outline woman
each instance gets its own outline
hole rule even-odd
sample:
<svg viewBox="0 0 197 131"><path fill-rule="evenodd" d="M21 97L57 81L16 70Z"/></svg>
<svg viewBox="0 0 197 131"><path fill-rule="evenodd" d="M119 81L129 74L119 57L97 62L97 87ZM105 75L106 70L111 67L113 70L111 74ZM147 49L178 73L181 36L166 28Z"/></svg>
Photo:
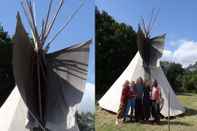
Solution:
<svg viewBox="0 0 197 131"><path fill-rule="evenodd" d="M124 114L124 118L127 119L125 118L130 117L130 121L132 121L134 108L135 108L135 99L136 95L135 91L134 87L135 89L135 83L136 82L132 81L130 87L129 85L128 96L127 103ZM129 116L128 113L131 108L131 111Z"/></svg>
<svg viewBox="0 0 197 131"><path fill-rule="evenodd" d="M144 88L145 86L144 91L143 100L144 114L144 120L147 120L145 121L149 120L150 116L151 104L150 93L151 89L150 91L151 85L151 81L147 80L146 80L144 84Z"/></svg>
<svg viewBox="0 0 197 131"><path fill-rule="evenodd" d="M139 120L143 120L143 98L144 88L143 79L140 77L139 77L136 82L136 92L137 96L135 102L135 117L137 123Z"/></svg>
<svg viewBox="0 0 197 131"><path fill-rule="evenodd" d="M126 80L123 85L123 87L121 95L120 104L117 116L116 120L116 124L119 124L119 120L123 118L124 116L125 109L127 102L128 97L127 99L129 88L129 82L130 81Z"/></svg>
<svg viewBox="0 0 197 131"><path fill-rule="evenodd" d="M151 93L152 108L152 115L154 119L153 122L157 123L158 125L160 121L160 106L161 94L160 89L156 80L154 80Z"/></svg>

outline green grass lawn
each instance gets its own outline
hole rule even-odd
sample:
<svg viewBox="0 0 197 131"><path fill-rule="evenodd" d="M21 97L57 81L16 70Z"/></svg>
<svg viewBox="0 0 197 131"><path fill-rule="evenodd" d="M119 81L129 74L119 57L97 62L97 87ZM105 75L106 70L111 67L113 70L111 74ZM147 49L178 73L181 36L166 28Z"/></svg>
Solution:
<svg viewBox="0 0 197 131"><path fill-rule="evenodd" d="M116 126L115 123L115 121L116 115L103 110L99 107L97 107L96 114L96 123L95 125L96 131L168 131L168 123L166 119L162 119L160 125L145 124L139 123L131 123L121 124L120 126ZM181 94L177 95L177 96L180 101L186 108L186 112L182 115L173 119L171 119L171 125L170 127L171 131L197 131L197 94L187 93L183 93L185 94Z"/></svg>

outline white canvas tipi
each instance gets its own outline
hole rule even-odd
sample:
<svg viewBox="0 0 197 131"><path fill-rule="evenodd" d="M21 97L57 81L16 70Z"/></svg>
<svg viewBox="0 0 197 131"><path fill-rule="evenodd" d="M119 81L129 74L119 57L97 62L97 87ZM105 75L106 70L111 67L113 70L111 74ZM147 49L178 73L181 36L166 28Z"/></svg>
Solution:
<svg viewBox="0 0 197 131"><path fill-rule="evenodd" d="M150 38L150 30L147 30L144 25L142 29L140 25L138 30L137 37L137 43L138 51L133 59L125 70L115 82L98 102L101 107L107 110L117 113L119 108L122 89L123 87L123 83L127 80L132 81L136 81L137 78L141 77L145 80L157 80L158 83L161 89L161 94L164 101L163 106L161 110L161 114L166 117L169 116L175 116L183 113L185 110L181 105L177 98L168 81L160 66L159 61L158 59L162 56L162 52L164 48L165 33L164 35L163 35L152 38Z"/></svg>
<svg viewBox="0 0 197 131"><path fill-rule="evenodd" d="M142 59L139 53L140 52L138 52L125 70L115 82L98 102L100 107L109 111L111 111L117 113L119 108L120 103L120 99L123 86L122 88L122 86L126 79L127 80L134 81L139 77L143 77L145 72L142 65L143 64ZM175 116L184 113L185 109L182 107L180 103L177 99L175 94L167 80L165 75L162 70L159 64L157 66L152 68L151 71L151 78L157 80L159 85L161 89L162 98L164 99L164 103L163 107L161 111L161 114L166 117L168 116L168 105L170 101L170 117L171 116ZM168 92L170 92L170 100L168 98Z"/></svg>
<svg viewBox="0 0 197 131"><path fill-rule="evenodd" d="M21 96L17 87L16 86L8 98L3 105L0 110L0 114L1 118L0 119L0 130L3 131L31 131L27 128L26 128L28 121L27 117L28 111L27 107L24 102ZM75 109L71 109L74 111L69 111L66 118L70 120L65 123L60 122L56 123L55 128L53 131L79 131L78 126L75 119ZM67 129L65 129L65 126L67 126Z"/></svg>
<svg viewBox="0 0 197 131"><path fill-rule="evenodd" d="M17 87L16 86L5 102L0 109L0 131L30 131L26 127L28 120L27 118L28 110L19 92ZM90 83L86 83L86 89L84 93L85 93L81 102L80 103L79 107L77 107L77 109L79 112L84 111L88 111L93 110L90 112L94 112L94 99L92 95L94 94L94 85ZM79 131L78 126L75 119L73 119L75 114L75 112L70 112L69 117L70 121L69 122L69 126L67 130L66 131ZM61 123L60 123L56 126L60 127L55 130L58 131L65 131L64 127L63 129L59 129L61 128ZM87 106L87 100L88 100L91 99L89 104ZM88 110L87 108L88 106Z"/></svg>

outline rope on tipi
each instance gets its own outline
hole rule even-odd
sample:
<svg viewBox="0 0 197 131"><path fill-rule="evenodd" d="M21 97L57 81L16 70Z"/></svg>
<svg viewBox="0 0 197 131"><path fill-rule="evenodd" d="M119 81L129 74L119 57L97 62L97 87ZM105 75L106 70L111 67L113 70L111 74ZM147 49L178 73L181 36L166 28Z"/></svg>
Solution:
<svg viewBox="0 0 197 131"><path fill-rule="evenodd" d="M61 27L57 33L55 33L54 37L50 40L49 41L46 46L47 51L48 49L50 46L50 45L57 37L68 25L74 17L79 11L83 6L85 4L86 0L83 0L80 5L68 19L66 23Z"/></svg>

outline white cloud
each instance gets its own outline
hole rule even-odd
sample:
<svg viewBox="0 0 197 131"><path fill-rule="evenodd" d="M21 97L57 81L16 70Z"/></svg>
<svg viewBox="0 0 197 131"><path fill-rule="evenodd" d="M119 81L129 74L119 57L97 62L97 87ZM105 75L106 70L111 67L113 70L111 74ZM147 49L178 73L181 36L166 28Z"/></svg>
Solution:
<svg viewBox="0 0 197 131"><path fill-rule="evenodd" d="M183 65L183 67L186 67L190 65L190 64L194 64L197 60L197 42L188 40L180 40L176 42L177 41L171 42L177 44L178 43L179 45L176 50L173 51L169 50L164 50L164 51L163 55L162 60L166 60L167 61L179 63Z"/></svg>
<svg viewBox="0 0 197 131"><path fill-rule="evenodd" d="M169 50L164 50L163 55L161 59L165 61L168 61L173 62L174 61L172 57L173 56L173 52Z"/></svg>
<svg viewBox="0 0 197 131"><path fill-rule="evenodd" d="M89 112L94 113L95 111L95 85L91 83L86 83L86 86L83 97L79 106L79 112L83 112L85 113Z"/></svg>

